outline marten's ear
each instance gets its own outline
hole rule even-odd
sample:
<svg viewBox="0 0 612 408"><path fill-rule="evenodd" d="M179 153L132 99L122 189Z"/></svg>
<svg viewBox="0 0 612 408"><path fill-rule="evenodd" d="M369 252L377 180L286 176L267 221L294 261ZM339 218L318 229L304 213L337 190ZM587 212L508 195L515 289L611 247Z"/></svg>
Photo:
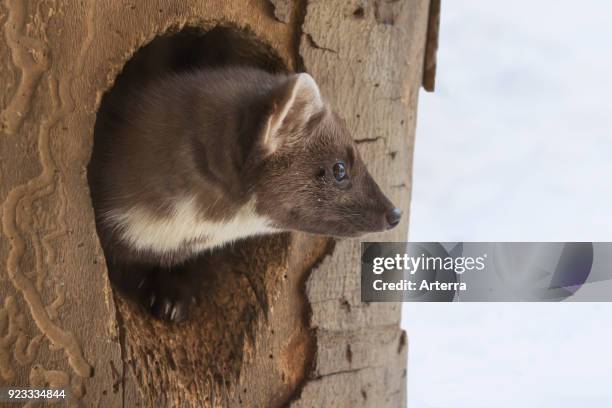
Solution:
<svg viewBox="0 0 612 408"><path fill-rule="evenodd" d="M301 73L290 77L284 85L272 95L272 107L263 130L262 145L268 154L273 153L282 146L296 141L302 135L301 131L312 115L320 111L324 106L319 89L313 78L308 73Z"/></svg>

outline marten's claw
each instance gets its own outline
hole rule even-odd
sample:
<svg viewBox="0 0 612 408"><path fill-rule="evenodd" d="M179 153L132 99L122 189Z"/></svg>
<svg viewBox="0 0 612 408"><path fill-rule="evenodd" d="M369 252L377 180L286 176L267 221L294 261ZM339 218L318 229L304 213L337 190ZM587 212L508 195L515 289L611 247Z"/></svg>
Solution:
<svg viewBox="0 0 612 408"><path fill-rule="evenodd" d="M189 303L191 302L189 297L170 297L151 294L149 302L149 311L157 318L164 321L176 323L184 321L188 316Z"/></svg>

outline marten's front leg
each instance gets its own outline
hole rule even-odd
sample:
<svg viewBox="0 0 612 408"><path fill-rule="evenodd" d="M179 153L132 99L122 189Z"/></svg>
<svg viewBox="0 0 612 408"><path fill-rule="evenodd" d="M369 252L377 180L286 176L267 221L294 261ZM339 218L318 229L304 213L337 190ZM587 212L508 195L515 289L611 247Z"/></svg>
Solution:
<svg viewBox="0 0 612 408"><path fill-rule="evenodd" d="M171 322L180 322L186 320L189 314L189 310L196 302L198 292L201 286L199 283L200 279L194 267L187 265L169 267L155 267L133 266L129 267L129 271L125 270L116 270L110 274L112 285L128 298L140 304L155 317L161 320Z"/></svg>

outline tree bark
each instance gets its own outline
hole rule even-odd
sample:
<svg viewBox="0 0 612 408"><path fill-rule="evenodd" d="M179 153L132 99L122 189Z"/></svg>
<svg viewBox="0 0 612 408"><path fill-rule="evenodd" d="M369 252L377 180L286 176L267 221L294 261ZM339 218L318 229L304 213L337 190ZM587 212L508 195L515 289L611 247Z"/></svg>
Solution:
<svg viewBox="0 0 612 408"><path fill-rule="evenodd" d="M368 236L368 240L402 241L406 238L411 181L411 167L418 91L423 81L423 67L433 70L425 55L430 8L429 0L234 0L139 0L73 1L5 0L0 3L0 157L0 387L65 388L70 392L69 406L98 407L196 406L393 407L405 406L407 339L400 327L400 304L391 303L360 303L359 240L337 240L298 233L251 239L201 258L207 296L189 321L175 326L152 320L145 312L113 292L108 283L104 257L97 238L85 170L91 153L97 109L123 68L139 49L161 35L191 26L204 33L220 25L241 35L227 40L230 49L234 41L251 41L254 51L239 58L265 60L270 68L309 72L318 82L324 95L346 121L374 178L405 215L399 227L390 233Z"/></svg>

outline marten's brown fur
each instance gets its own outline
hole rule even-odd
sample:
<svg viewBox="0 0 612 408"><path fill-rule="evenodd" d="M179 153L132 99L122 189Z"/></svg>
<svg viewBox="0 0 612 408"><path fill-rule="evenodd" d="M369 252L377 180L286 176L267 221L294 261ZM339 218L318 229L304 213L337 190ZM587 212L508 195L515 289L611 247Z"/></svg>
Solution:
<svg viewBox="0 0 612 408"><path fill-rule="evenodd" d="M200 252L249 236L292 230L335 236L353 236L394 227L399 221L400 213L383 194L368 172L343 122L322 99L317 85L309 74L273 74L254 68L218 68L179 73L156 81L122 101L117 109L109 109L99 120L89 174L98 230L110 269L118 269L123 277L136 270L165 275L164 285L170 285L172 269L181 267ZM184 314L176 299L169 300L153 285L146 284L147 272L135 285L144 291L143 299L160 317L179 320ZM126 279L113 279L118 285Z"/></svg>

